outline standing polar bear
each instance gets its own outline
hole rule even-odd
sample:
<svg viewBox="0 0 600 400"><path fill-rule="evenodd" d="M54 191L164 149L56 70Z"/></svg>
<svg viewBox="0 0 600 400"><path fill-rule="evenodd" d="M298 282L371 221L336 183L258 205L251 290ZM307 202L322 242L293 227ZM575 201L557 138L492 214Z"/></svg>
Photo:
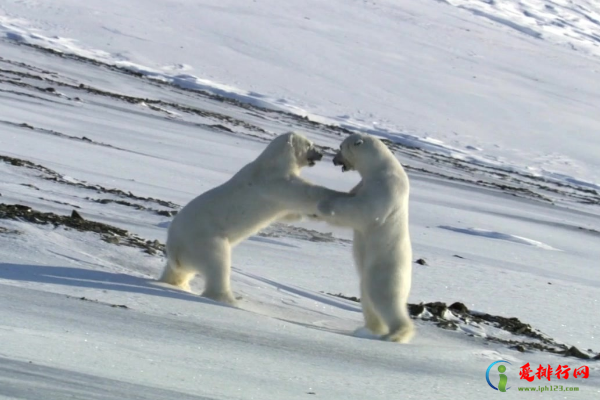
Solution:
<svg viewBox="0 0 600 400"><path fill-rule="evenodd" d="M160 280L189 291L189 281L199 272L205 277L205 288L202 296L233 305L235 300L230 287L231 250L233 246L277 220L288 220L299 219L304 215L316 215L318 202L333 196L350 196L346 193L338 192L306 182L299 175L302 167L315 165L323 156L307 138L298 133L290 132L274 138L256 160L245 166L227 182L198 196L183 208L176 216L169 227L166 246L167 264Z"/></svg>
<svg viewBox="0 0 600 400"><path fill-rule="evenodd" d="M414 325L408 314L407 302L411 286L412 252L408 222L409 180L401 164L387 147L380 140L367 135L353 134L343 141L333 161L335 165L342 165L342 171L356 169L363 180L351 191L352 197L326 199L319 204L320 214L326 221L335 225L351 227L354 231L353 244L353 254L360 277L361 301L366 328L375 334L382 335L384 340L406 343L414 336Z"/></svg>

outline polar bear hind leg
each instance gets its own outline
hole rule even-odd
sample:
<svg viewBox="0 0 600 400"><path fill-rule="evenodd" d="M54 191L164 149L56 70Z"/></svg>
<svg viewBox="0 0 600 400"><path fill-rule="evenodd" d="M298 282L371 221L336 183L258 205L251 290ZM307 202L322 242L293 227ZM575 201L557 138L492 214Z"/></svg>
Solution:
<svg viewBox="0 0 600 400"><path fill-rule="evenodd" d="M382 337L383 340L402 343L408 343L414 335L414 324L409 316L405 296L399 292L398 284L393 277L386 276L378 277L376 273L371 272L372 276L364 275L365 285L365 289L368 293L374 310L382 319L388 329L388 333Z"/></svg>
<svg viewBox="0 0 600 400"><path fill-rule="evenodd" d="M367 289L366 287L368 277L364 277L365 265L365 241L363 235L358 231L354 231L353 240L353 256L358 273L360 281L361 307L365 322L365 327L371 332L378 335L388 333L388 330L385 324L374 308ZM359 328L360 332L363 328Z"/></svg>
<svg viewBox="0 0 600 400"><path fill-rule="evenodd" d="M413 337L415 333L414 324L410 318L406 306L399 306L397 310L395 310L384 317L385 318L389 328L389 333L382 337L383 340L401 343L408 343Z"/></svg>
<svg viewBox="0 0 600 400"><path fill-rule="evenodd" d="M362 290L361 299L361 307L365 322L365 327L370 330L373 334L381 335L385 334L389 332L385 323L381 317L376 311L368 294L365 290Z"/></svg>
<svg viewBox="0 0 600 400"><path fill-rule="evenodd" d="M410 324L405 325L393 332L383 336L382 340L400 343L404 344L409 342L414 336L415 332L413 323L409 320Z"/></svg>
<svg viewBox="0 0 600 400"><path fill-rule="evenodd" d="M185 291L191 292L191 289L189 283L197 273L184 268L179 262L177 255L173 257L168 257L167 263L161 277L160 277L159 281L176 286Z"/></svg>
<svg viewBox="0 0 600 400"><path fill-rule="evenodd" d="M159 281L173 285L191 293L189 282L199 273L205 278L205 288L201 296L220 302L232 305L236 303L230 288L230 273L231 247L226 239L220 238L215 238L192 249L187 249L183 252L167 250L168 259L167 264Z"/></svg>
<svg viewBox="0 0 600 400"><path fill-rule="evenodd" d="M205 287L202 296L213 300L231 305L236 305L236 300L230 288L231 262L231 247L227 239L221 238L213 240L202 248L195 249L192 254L193 259L202 262L202 271L205 281Z"/></svg>

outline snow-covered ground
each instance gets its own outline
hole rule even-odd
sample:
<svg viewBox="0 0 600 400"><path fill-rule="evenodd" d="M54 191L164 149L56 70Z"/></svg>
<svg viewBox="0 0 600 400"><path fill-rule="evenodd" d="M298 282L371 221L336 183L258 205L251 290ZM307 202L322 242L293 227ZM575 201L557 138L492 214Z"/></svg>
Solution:
<svg viewBox="0 0 600 400"><path fill-rule="evenodd" d="M587 1L451 1L459 9L438 1L402 2L394 0L307 0L284 2L277 0L244 1L232 0L130 0L48 1L28 0L0 3L0 30L7 37L73 52L133 69L187 87L208 89L252 103L287 110L319 120L359 128L425 146L436 146L451 154L493 164L522 168L547 176L579 179L596 187L600 186L599 138L600 70L597 59L600 32L597 2ZM562 44L572 44L578 51Z"/></svg>
<svg viewBox="0 0 600 400"><path fill-rule="evenodd" d="M513 16L511 2L478 4L433 2L351 1L230 1L25 1L0 3L0 204L23 204L35 210L68 216L75 209L86 219L125 229L146 240L164 242L170 213L200 193L223 182L258 154L275 134L298 128L322 146L337 148L347 131L310 121L367 131L391 140L411 179L411 228L415 257L426 261L415 265L410 302L462 302L473 311L521 319L554 340L595 356L599 350L600 256L599 170L600 86L597 52L592 40L578 51L561 46L576 31L598 36L594 2L520 4L529 12L551 6L560 11L585 9L585 22L559 32ZM241 244L233 253L233 289L244 298L236 310L154 282L165 262L160 252L106 242L96 233L0 218L0 398L51 399L301 399L481 398L493 392L484 379L487 366L495 360L509 360L509 386L535 386L549 382L518 380L518 367L524 364L590 366L590 377L551 382L580 388L579 394L546 394L558 398L594 398L600 394L600 363L529 349L519 353L507 340L532 340L480 322L458 322L458 330L442 329L431 321L417 319L418 336L407 346L351 336L361 322L360 304L326 294L359 295L351 256L350 231L313 222L275 226ZM355 173L341 173L328 159L303 174L315 182L344 191L359 179ZM42 49L55 49L77 57L62 56ZM193 291L201 292L201 278L194 280ZM223 98L185 89L207 90Z"/></svg>

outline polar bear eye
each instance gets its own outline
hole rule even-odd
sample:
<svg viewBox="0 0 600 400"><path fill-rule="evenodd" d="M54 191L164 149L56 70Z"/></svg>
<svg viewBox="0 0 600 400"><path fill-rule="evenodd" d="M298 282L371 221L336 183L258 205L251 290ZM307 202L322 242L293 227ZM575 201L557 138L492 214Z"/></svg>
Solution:
<svg viewBox="0 0 600 400"><path fill-rule="evenodd" d="M354 144L354 146L361 146L359 145L363 144L364 141L361 139L357 140Z"/></svg>

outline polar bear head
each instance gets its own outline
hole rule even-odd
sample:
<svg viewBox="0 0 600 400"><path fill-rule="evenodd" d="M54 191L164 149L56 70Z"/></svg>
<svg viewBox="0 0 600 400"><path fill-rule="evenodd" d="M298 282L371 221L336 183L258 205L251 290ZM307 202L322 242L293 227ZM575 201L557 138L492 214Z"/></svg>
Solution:
<svg viewBox="0 0 600 400"><path fill-rule="evenodd" d="M341 143L340 149L333 159L333 163L337 166L341 165L343 172L353 170L357 170L361 175L374 168L379 168L381 163L396 158L382 141L372 136L360 134L352 134Z"/></svg>
<svg viewBox="0 0 600 400"><path fill-rule="evenodd" d="M279 171L288 170L298 170L303 167L308 166L314 166L316 162L322 159L323 155L315 146L311 141L301 134L297 132L290 132L280 135L271 141L260 157L265 163L268 162L273 168L277 168ZM277 166L273 165L275 162Z"/></svg>

